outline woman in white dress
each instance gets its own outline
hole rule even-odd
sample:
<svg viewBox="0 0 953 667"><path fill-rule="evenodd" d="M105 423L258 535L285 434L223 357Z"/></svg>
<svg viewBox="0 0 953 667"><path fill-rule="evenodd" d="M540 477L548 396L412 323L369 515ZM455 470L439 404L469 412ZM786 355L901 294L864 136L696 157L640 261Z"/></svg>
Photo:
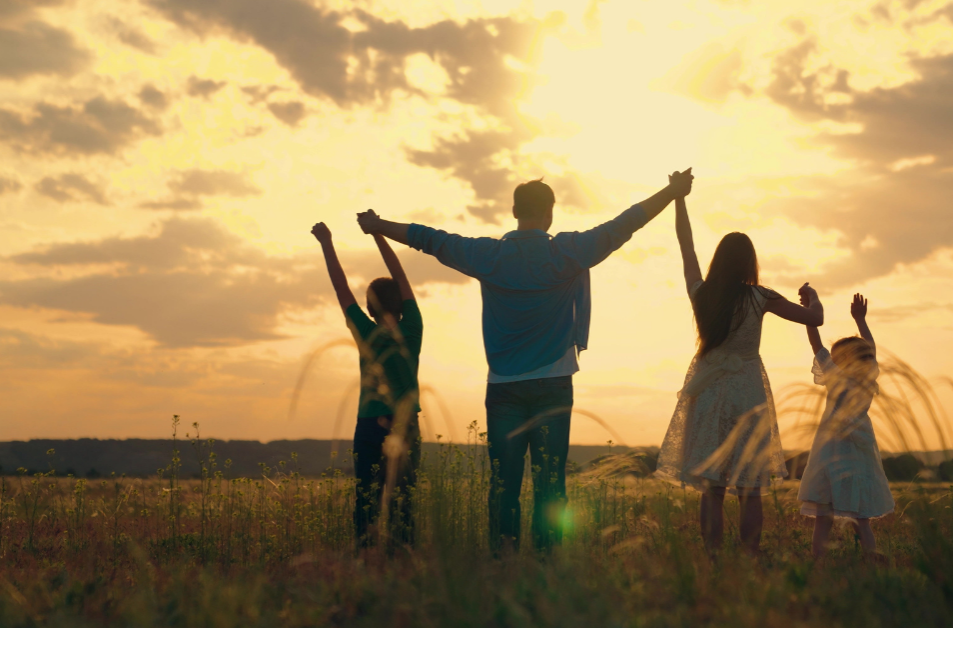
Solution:
<svg viewBox="0 0 953 667"><path fill-rule="evenodd" d="M813 370L815 383L827 387L827 402L801 482L798 497L803 515L816 517L811 550L815 557L821 557L827 551L827 541L835 516L851 520L865 553L875 554L876 542L869 520L884 516L893 511L894 505L868 411L874 396L880 391L875 380L879 374L874 340L866 321L867 303L861 294L855 294L850 311L861 335L840 339L832 345L830 352L823 346L817 328L809 326L806 330L815 355Z"/></svg>
<svg viewBox="0 0 953 667"><path fill-rule="evenodd" d="M724 531L723 504L726 490L738 495L741 509L740 533L743 544L754 552L759 548L763 521L761 495L767 492L772 479L787 477L769 381L759 354L763 314L770 312L792 322L815 326L823 324L823 309L815 291L806 284L799 290L808 306L798 305L759 285L757 255L748 235L736 232L726 235L719 243L704 281L696 257L685 199L676 199L676 230L682 253L686 284L693 307L698 335L698 351L691 363L675 411L661 447L656 475L674 483L691 485L702 492L700 519L702 537L708 550L720 548Z"/></svg>

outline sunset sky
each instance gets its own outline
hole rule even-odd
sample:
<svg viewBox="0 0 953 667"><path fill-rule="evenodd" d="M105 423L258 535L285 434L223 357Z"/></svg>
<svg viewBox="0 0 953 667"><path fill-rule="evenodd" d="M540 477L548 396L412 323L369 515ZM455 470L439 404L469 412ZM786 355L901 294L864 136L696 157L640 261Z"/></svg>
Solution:
<svg viewBox="0 0 953 667"><path fill-rule="evenodd" d="M387 219L427 224L470 236L500 236L516 224L509 213L515 184L542 176L557 192L554 232L591 228L667 184L666 173L691 166L697 179L688 203L703 268L722 234L736 230L750 234L760 255L763 282L793 299L805 280L817 288L826 307L825 341L855 332L847 306L856 290L870 298L870 325L879 344L931 378L953 373L953 1L729 1L457 2L258 0L0 0L0 437L165 437L173 412L218 438L264 439L347 436L353 427L358 369L355 349L334 345L313 363L293 419L288 407L303 362L316 348L349 338L310 226L328 222L359 302L369 280L385 273L373 242L355 225L355 212L371 208ZM581 413L574 419L572 443L659 444L694 350L694 333L670 207L593 272L593 329L576 378L576 407L602 418L617 435ZM401 249L426 322L421 367L425 433L465 438L467 422L484 419L486 363L481 342L479 285L415 251ZM802 327L767 316L762 354L775 391L811 379L811 351Z"/></svg>

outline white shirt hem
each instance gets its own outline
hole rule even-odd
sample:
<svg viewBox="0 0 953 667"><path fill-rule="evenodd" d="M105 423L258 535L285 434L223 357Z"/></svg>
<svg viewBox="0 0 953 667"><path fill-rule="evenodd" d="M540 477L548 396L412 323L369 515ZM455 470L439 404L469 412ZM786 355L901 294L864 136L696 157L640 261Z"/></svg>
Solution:
<svg viewBox="0 0 953 667"><path fill-rule="evenodd" d="M563 356L555 362L523 374L508 376L498 375L489 370L487 380L488 384L496 384L516 382L527 380L552 378L570 376L579 371L575 345L571 346Z"/></svg>

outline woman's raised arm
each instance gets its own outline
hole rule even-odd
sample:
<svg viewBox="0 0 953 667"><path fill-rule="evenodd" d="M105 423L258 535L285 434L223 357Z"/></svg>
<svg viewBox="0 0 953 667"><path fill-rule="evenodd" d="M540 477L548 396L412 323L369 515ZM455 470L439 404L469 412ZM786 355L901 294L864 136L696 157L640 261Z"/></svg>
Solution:
<svg viewBox="0 0 953 667"><path fill-rule="evenodd" d="M676 199L676 233L680 247L683 261L684 275L686 283L686 289L690 290L695 283L703 280L693 241L693 238L685 197Z"/></svg>

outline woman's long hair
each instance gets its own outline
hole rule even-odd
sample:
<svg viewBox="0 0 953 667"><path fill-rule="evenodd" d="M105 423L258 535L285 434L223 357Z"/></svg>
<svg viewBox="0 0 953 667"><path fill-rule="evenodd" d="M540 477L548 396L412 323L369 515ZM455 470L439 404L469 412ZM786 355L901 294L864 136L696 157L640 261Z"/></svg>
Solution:
<svg viewBox="0 0 953 667"><path fill-rule="evenodd" d="M759 268L755 249L749 237L745 233L733 232L726 235L719 244L711 261L706 278L697 291L693 303L699 343L699 354L703 355L725 342L734 329L738 328L744 320L753 299L752 288L759 284Z"/></svg>

